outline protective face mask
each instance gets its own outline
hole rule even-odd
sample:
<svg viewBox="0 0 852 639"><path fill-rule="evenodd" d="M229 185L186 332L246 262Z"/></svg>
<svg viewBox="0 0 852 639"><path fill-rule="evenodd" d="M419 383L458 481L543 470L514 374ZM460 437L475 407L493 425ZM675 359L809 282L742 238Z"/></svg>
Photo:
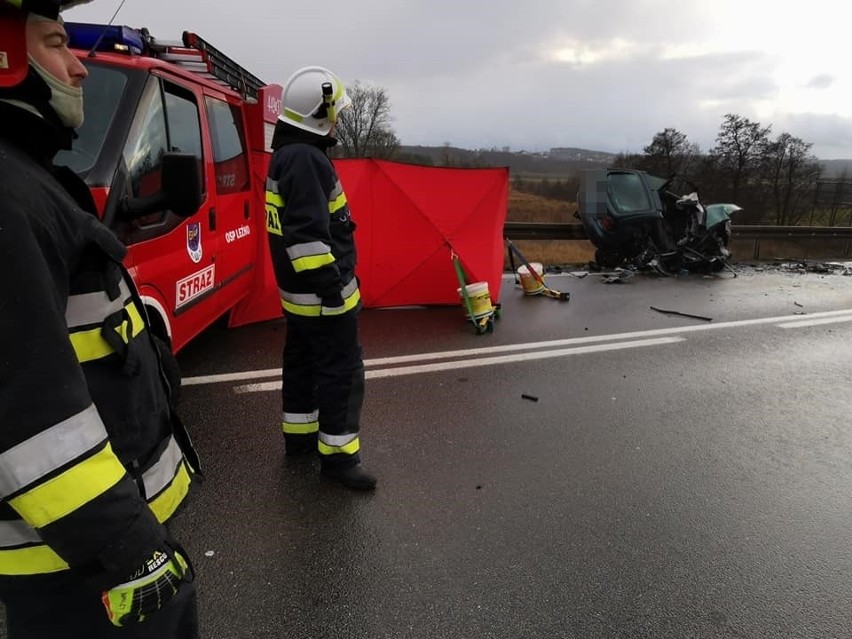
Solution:
<svg viewBox="0 0 852 639"><path fill-rule="evenodd" d="M29 62L51 90L51 96L49 103L59 117L63 125L70 128L79 128L84 122L83 100L83 93L82 88L69 86L58 79L40 65L30 56Z"/></svg>

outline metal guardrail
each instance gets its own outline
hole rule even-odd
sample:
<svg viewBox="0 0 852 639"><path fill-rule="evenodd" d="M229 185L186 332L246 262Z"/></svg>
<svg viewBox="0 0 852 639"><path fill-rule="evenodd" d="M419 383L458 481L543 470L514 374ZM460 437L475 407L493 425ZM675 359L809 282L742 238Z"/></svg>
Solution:
<svg viewBox="0 0 852 639"><path fill-rule="evenodd" d="M852 256L852 227L814 227L758 225L732 225L732 237L734 241L741 240L752 241L752 259L761 259L761 241L782 240L802 243L802 257L809 253L806 248L809 244L813 249L813 242L832 240L844 240L842 250L837 248L831 250L835 258L846 258ZM587 240L586 235L581 224L571 223L545 223L505 222L503 234L513 240Z"/></svg>
<svg viewBox="0 0 852 639"><path fill-rule="evenodd" d="M588 238L581 224L563 223L537 223L515 222L505 222L504 227L504 235L513 240L529 240L533 239L540 240L583 240Z"/></svg>
<svg viewBox="0 0 852 639"><path fill-rule="evenodd" d="M752 225L732 225L732 239L742 240L778 239L812 237L841 239L848 240L852 239L852 227L812 227L790 226ZM588 239L581 224L569 223L545 223L505 222L504 227L504 234L511 239L527 240L531 239L544 240L581 240Z"/></svg>

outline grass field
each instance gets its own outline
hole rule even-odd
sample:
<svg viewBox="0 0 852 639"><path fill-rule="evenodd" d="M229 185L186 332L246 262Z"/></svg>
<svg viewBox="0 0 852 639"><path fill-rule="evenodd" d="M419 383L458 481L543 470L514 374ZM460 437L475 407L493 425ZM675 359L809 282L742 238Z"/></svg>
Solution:
<svg viewBox="0 0 852 639"><path fill-rule="evenodd" d="M507 221L520 222L550 222L573 223L577 221L573 216L577 204L563 201L544 198L539 196L510 189L508 206Z"/></svg>
<svg viewBox="0 0 852 639"><path fill-rule="evenodd" d="M554 200L510 189L507 221L524 222L577 223L573 215L576 209L576 203ZM513 242L530 262L539 262L546 266L586 264L594 258L594 247L586 240L513 240ZM504 268L509 269L510 265L507 254Z"/></svg>

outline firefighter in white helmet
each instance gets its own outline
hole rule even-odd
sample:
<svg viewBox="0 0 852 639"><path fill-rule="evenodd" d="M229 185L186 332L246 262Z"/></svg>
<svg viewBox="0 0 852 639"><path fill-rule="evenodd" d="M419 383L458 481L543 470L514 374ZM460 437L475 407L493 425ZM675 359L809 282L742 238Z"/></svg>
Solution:
<svg viewBox="0 0 852 639"><path fill-rule="evenodd" d="M324 67L312 66L298 70L285 82L282 111L272 141L273 154L266 183L267 230L273 263L286 322L286 341L283 352L282 425L287 457L319 452L322 474L354 490L374 489L377 480L361 464L360 419L364 390L364 368L359 340L357 315L361 306L356 268L355 228L341 183L327 152L338 141L332 136L341 111L352 104L339 77Z"/></svg>
<svg viewBox="0 0 852 639"><path fill-rule="evenodd" d="M71 170L51 163L59 148L69 148L83 118L82 85L87 70L71 52L59 10L74 3L57 0L0 0L0 273L0 508L0 591L9 639L197 638L196 591L187 557L164 526L186 496L199 464L188 436L170 406L167 387L136 288L121 263L125 246L97 219L89 189Z"/></svg>

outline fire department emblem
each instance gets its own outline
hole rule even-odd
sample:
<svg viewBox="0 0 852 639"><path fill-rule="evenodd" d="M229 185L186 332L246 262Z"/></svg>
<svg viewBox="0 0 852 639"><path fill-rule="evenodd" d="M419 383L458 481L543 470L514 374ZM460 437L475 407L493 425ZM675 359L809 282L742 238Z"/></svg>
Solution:
<svg viewBox="0 0 852 639"><path fill-rule="evenodd" d="M203 253L201 239L201 222L195 222L187 224L187 250L190 257L195 264L201 261Z"/></svg>

